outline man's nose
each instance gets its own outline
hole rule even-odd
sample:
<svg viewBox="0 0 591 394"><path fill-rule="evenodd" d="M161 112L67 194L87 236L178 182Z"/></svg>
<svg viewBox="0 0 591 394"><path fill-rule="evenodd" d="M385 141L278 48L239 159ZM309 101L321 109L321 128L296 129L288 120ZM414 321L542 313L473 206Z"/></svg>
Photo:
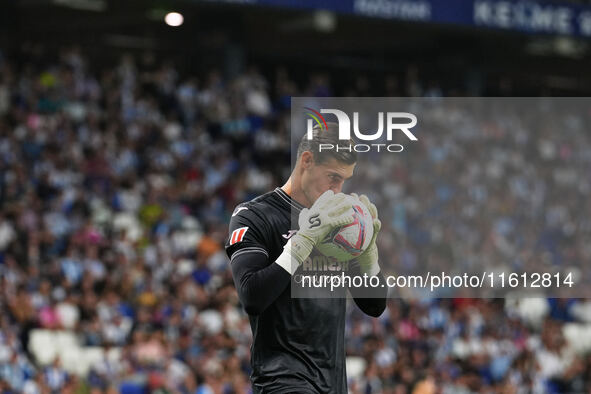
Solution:
<svg viewBox="0 0 591 394"><path fill-rule="evenodd" d="M337 185L336 185L332 187L331 188L332 191L336 194L341 192L342 190L342 185L343 187L342 183Z"/></svg>

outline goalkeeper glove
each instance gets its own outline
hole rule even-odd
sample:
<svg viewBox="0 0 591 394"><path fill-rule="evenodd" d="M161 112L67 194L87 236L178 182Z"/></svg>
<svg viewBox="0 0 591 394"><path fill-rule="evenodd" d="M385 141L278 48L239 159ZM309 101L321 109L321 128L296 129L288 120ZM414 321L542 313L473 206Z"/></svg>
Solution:
<svg viewBox="0 0 591 394"><path fill-rule="evenodd" d="M335 228L352 223L354 220L352 213L352 204L345 194L339 193L335 195L333 191L328 190L319 197L311 207L302 209L298 218L299 230L284 246L284 251L279 257L276 262L291 274L293 274L297 268L310 254L314 246L327 236L327 234Z"/></svg>
<svg viewBox="0 0 591 394"><path fill-rule="evenodd" d="M377 235L381 228L381 222L378 218L378 214L376 206L372 203L371 203L366 195L356 196L358 194L352 193L353 197L358 199L368 208L373 220L373 236L367 249L357 258L360 268L361 274L365 273L370 276L374 276L378 274L380 270L378 262L378 251L376 243Z"/></svg>

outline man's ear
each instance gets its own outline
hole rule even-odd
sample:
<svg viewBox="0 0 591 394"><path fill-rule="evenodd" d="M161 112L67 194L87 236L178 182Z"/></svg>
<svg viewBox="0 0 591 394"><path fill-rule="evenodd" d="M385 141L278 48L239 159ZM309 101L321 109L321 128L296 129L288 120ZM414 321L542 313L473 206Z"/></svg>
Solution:
<svg viewBox="0 0 591 394"><path fill-rule="evenodd" d="M301 163L303 169L308 169L314 164L314 160L313 155L312 153L308 151L304 151L300 157Z"/></svg>

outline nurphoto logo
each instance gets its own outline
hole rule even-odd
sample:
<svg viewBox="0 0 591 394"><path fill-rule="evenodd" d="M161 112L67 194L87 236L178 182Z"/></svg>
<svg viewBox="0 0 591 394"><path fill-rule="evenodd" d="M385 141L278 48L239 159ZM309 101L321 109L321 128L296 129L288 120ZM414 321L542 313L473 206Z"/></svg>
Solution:
<svg viewBox="0 0 591 394"><path fill-rule="evenodd" d="M327 124L325 118L322 114L331 114L336 117L338 125L339 140L349 141L351 138L351 130L358 141L375 141L381 139L385 129L386 139L388 142L392 141L395 132L402 132L410 141L418 141L417 137L409 130L417 125L417 118L414 114L406 112L378 112L378 127L376 131L368 133L359 129L359 112L353 112L353 127L351 127L351 121L349 116L344 111L337 109L321 109L317 111L309 107L305 107L307 117L307 138L311 140L313 137L313 129L315 124L322 130L327 130ZM395 143L391 144L379 143L359 143L346 145L320 144L319 149L321 151L333 150L340 151L368 152L372 150L381 151L382 149L393 153L401 152L405 149L403 145Z"/></svg>

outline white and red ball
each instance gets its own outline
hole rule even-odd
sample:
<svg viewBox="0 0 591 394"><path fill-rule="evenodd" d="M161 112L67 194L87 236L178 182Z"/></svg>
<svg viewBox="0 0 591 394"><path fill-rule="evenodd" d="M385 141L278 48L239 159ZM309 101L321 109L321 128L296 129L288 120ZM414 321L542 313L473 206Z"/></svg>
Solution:
<svg viewBox="0 0 591 394"><path fill-rule="evenodd" d="M352 209L349 211L353 218L353 222L349 224L336 229L329 233L325 239L316 245L317 250L326 257L334 258L338 261L347 261L356 258L366 250L370 243L373 235L373 220L368 208L359 199L352 196L348 196L352 203Z"/></svg>

